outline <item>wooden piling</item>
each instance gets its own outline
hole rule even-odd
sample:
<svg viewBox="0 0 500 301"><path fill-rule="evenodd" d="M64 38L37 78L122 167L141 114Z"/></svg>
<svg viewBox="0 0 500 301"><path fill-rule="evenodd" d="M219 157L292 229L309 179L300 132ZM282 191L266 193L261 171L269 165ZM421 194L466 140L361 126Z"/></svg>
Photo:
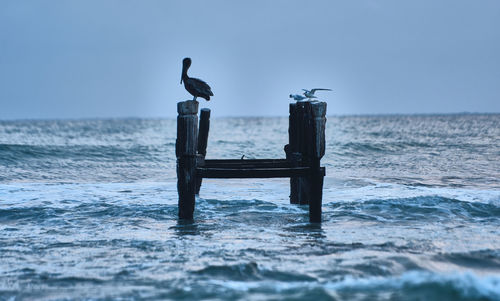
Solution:
<svg viewBox="0 0 500 301"><path fill-rule="evenodd" d="M311 159L312 149L312 125L311 102L307 101L308 102L299 102L297 106L297 110L299 131L299 145L298 149L301 158L300 165L310 167L312 158ZM298 179L299 203L300 205L309 204L311 197L310 193L311 189L311 177L302 177Z"/></svg>
<svg viewBox="0 0 500 301"><path fill-rule="evenodd" d="M202 161L205 159L208 140L209 129L210 125L210 109L206 108L200 109L200 116L199 127L198 140L197 149L198 159ZM196 182L196 189L195 194L199 194L202 182L202 177L197 177Z"/></svg>
<svg viewBox="0 0 500 301"><path fill-rule="evenodd" d="M311 136L312 140L309 166L311 167L311 172L309 184L310 184L310 193L309 212L310 222L319 223L321 222L322 204L322 194L324 177L324 173L320 166L320 161L325 153L325 137L326 115L326 109L327 107L326 102L316 102L310 103L311 113Z"/></svg>
<svg viewBox="0 0 500 301"><path fill-rule="evenodd" d="M289 127L289 143L285 148L287 159L293 167L309 167L311 172L307 177L290 177L290 203L295 204L309 204L311 222L321 222L322 191L324 174L324 170L320 166L320 161L324 154L325 150L326 102L308 102L299 102L290 104Z"/></svg>
<svg viewBox="0 0 500 301"><path fill-rule="evenodd" d="M179 198L178 200L179 218L184 219L193 219L195 204L196 174L196 158L198 139L198 102L190 100L189 101L179 102L177 106L178 115L177 120L177 135L176 146L177 168L177 186Z"/></svg>
<svg viewBox="0 0 500 301"><path fill-rule="evenodd" d="M312 129L311 122L311 111L310 102L299 102L290 104L289 129L289 143L286 148L287 158L294 167L305 166L309 166L310 159L311 133ZM309 177L292 177L290 180L290 203L303 205L305 204L309 204L310 196L310 181Z"/></svg>
<svg viewBox="0 0 500 301"><path fill-rule="evenodd" d="M289 136L289 142L284 149L286 154L286 158L290 163L291 167L298 167L300 158L297 150L299 142L298 141L298 130L296 118L296 103L290 103L289 108L289 126L288 130ZM290 177L290 204L299 204L298 189L298 177Z"/></svg>

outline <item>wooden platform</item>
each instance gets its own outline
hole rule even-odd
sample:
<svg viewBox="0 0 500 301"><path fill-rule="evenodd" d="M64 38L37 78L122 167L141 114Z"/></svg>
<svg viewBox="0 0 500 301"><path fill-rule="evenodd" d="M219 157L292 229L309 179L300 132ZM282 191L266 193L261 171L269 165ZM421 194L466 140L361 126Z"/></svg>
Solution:
<svg viewBox="0 0 500 301"><path fill-rule="evenodd" d="M187 101L178 103L177 135L176 146L179 202L179 218L192 220L195 207L195 194L199 194L203 178L290 178L290 202L294 204L309 204L309 216L311 222L321 222L322 191L325 168L320 166L320 161L325 151L325 142L326 102L301 102L290 104L289 133L289 144L284 147L286 159L205 159L210 121L210 109L201 109L198 130L198 101Z"/></svg>

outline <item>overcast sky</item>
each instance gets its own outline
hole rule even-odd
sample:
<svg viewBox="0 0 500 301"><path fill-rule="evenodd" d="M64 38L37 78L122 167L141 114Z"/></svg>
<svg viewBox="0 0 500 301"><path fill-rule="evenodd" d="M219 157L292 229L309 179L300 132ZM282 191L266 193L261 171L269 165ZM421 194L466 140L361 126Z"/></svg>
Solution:
<svg viewBox="0 0 500 301"><path fill-rule="evenodd" d="M188 74L205 80L210 84L215 95L208 104L201 98L202 105L212 108L212 116L287 116L290 93L299 93L302 88L332 88L333 92L317 92L329 105L328 114L432 113L463 112L500 112L500 1L423 0L413 1L390 0L326 1L244 1L78 0L0 0L0 119L124 117L175 117L176 102L192 98L180 84L182 58L189 56L194 61Z"/></svg>

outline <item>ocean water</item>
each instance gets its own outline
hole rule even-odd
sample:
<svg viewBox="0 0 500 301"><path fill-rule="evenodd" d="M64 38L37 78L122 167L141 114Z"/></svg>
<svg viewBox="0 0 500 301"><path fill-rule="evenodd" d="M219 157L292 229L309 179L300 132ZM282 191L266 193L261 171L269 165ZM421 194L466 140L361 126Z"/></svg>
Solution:
<svg viewBox="0 0 500 301"><path fill-rule="evenodd" d="M394 116L331 116L327 122L327 148L322 163L327 169L324 187L322 225L308 224L308 207L289 204L289 184L287 179L252 179L204 180L197 204L193 223L178 221L174 146L176 123L173 119L69 120L41 121L0 121L0 300L135 299L188 300L500 300L500 115L460 115ZM216 118L212 120L207 158L284 158L283 146L287 143L288 118Z"/></svg>

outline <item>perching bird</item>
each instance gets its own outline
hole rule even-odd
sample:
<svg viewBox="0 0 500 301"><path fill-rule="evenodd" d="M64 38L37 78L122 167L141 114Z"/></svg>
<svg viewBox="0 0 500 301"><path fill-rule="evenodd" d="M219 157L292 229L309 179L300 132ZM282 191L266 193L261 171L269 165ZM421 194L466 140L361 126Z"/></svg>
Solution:
<svg viewBox="0 0 500 301"><path fill-rule="evenodd" d="M205 99L208 101L210 100L210 96L213 96L213 94L210 87L207 83L202 80L195 78L190 78L187 74L188 69L191 65L191 58L183 58L183 65L181 79L180 83L182 84L184 81L184 86L187 91L194 97L193 100L196 100L197 96Z"/></svg>
<svg viewBox="0 0 500 301"><path fill-rule="evenodd" d="M313 94L317 91L320 90L331 91L331 89L317 88L311 90L301 89L304 91L303 95L308 98L310 99L313 98L318 98Z"/></svg>
<svg viewBox="0 0 500 301"><path fill-rule="evenodd" d="M306 99L306 97L301 95L295 94L291 95L293 94L290 94L289 97L295 99L293 100L300 101Z"/></svg>

